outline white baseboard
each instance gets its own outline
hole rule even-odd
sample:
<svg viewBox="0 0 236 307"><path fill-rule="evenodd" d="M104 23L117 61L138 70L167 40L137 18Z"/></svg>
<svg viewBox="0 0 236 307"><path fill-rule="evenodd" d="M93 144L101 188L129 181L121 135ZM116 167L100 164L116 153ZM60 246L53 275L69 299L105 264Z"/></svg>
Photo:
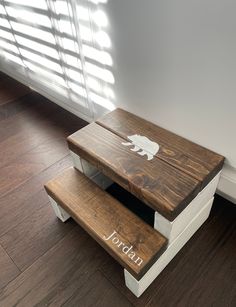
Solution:
<svg viewBox="0 0 236 307"><path fill-rule="evenodd" d="M12 65L6 66L2 60L2 64L0 61L0 70L14 79L25 85L29 87L33 90L37 92L71 113L86 121L90 123L100 117L109 112L109 109L103 106L93 103L93 112L90 111L73 101L69 101L69 102L60 95L55 92L53 95L49 93L48 89L41 84L39 86L38 82L32 79L24 77L24 74L17 70L12 69Z"/></svg>
<svg viewBox="0 0 236 307"><path fill-rule="evenodd" d="M84 109L85 112L82 112L79 110L84 108L78 105L74 102L66 103L64 99L58 94L54 93L54 95L51 95L46 87L44 88L42 84L39 86L36 80L35 83L32 79L28 79L24 77L25 76L16 69L14 73L12 69L8 69L5 65L1 64L0 66L0 70L14 79L25 85L50 100L71 113L84 120L90 123L90 122L94 121L93 120L92 114L91 116L88 111Z"/></svg>
<svg viewBox="0 0 236 307"><path fill-rule="evenodd" d="M218 194L227 199L233 203L236 204L236 168L233 167L233 166L226 164L225 164L221 173L221 175L219 183L217 189L217 194Z"/></svg>

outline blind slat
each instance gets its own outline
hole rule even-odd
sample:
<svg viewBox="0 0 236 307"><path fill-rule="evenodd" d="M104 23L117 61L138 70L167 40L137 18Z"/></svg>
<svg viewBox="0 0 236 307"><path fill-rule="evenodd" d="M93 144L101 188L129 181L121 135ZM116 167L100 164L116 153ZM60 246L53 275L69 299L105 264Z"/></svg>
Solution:
<svg viewBox="0 0 236 307"><path fill-rule="evenodd" d="M90 0L92 1L81 0L78 5L78 0L43 0L39 1L17 0L0 0L0 55L4 57L5 61L19 64L23 69L19 71L24 74L24 79L37 80L39 88L43 83L46 87L50 84L50 95L63 95L69 103L76 100L80 106L87 109L91 117L94 109L93 104L98 104L111 108L115 96L111 86L115 81L111 70L113 63L109 50L111 46L111 41L106 29L108 25L108 20L106 15L97 4L104 4L106 0Z"/></svg>

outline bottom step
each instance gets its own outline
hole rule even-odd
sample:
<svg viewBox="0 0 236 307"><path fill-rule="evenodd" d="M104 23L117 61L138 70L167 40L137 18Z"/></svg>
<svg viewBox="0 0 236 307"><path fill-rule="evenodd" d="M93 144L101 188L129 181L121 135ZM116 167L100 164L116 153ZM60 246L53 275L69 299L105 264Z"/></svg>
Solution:
<svg viewBox="0 0 236 307"><path fill-rule="evenodd" d="M141 278L164 251L167 244L166 238L130 211L114 198L95 184L81 173L73 168L70 168L62 174L45 185L45 188L49 196L71 216L114 258L137 280Z"/></svg>

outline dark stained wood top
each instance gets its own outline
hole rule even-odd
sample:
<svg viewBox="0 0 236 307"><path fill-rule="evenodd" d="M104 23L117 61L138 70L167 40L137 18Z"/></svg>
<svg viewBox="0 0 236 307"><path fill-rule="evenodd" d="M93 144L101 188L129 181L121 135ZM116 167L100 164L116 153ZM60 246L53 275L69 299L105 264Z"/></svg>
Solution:
<svg viewBox="0 0 236 307"><path fill-rule="evenodd" d="M182 209L196 196L199 191L199 182L195 179L159 159L155 158L150 161L134 152L127 147L122 145L123 139L115 134L95 123L93 123L75 133L68 138L68 144L70 149L95 166L109 177L155 210L160 212L169 219L175 218Z"/></svg>
<svg viewBox="0 0 236 307"><path fill-rule="evenodd" d="M158 211L169 220L173 220L208 183L221 169L224 161L224 157L172 133L130 113L120 109L117 109L102 118L70 136L68 139L68 144L70 149L97 167L116 182L140 199L155 210ZM152 142L158 143L159 150L149 162L147 159L147 155L141 156L136 152L131 151L132 146L125 146L121 144L131 142L129 137L137 134L146 137Z"/></svg>
<svg viewBox="0 0 236 307"><path fill-rule="evenodd" d="M127 136L138 134L146 136L151 140L158 143L160 145L160 149L156 155L156 157L164 161L194 178L198 180L201 185L201 189L221 170L224 161L224 157L173 133L124 110L120 109L116 109L115 111L111 112L98 120L97 123L107 129L125 139L128 140Z"/></svg>
<svg viewBox="0 0 236 307"><path fill-rule="evenodd" d="M136 278L140 279L164 250L166 246L167 240L159 233L150 226L144 222L105 191L101 189L89 179L81 173L73 168L70 168L56 178L48 182L45 187L49 195L77 221L102 247L124 267ZM129 247L133 247L126 254L125 252ZM123 250L126 245L127 248ZM115 234L111 236L115 232Z"/></svg>

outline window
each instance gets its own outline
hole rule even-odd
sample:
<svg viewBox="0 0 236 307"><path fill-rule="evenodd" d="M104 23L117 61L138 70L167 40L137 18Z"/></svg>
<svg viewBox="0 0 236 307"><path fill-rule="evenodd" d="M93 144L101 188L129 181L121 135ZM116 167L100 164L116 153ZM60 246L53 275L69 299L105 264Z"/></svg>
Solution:
<svg viewBox="0 0 236 307"><path fill-rule="evenodd" d="M113 102L114 98L113 85L115 81L112 72L111 42L108 32L108 20L104 10L106 0L39 0L35 1L23 0L0 0L0 55L2 70L6 70L19 78L23 77L26 82L42 93L46 93L56 102L60 101L66 104L67 108L77 110L86 117L91 118L95 116L96 105L110 110L114 108Z"/></svg>

